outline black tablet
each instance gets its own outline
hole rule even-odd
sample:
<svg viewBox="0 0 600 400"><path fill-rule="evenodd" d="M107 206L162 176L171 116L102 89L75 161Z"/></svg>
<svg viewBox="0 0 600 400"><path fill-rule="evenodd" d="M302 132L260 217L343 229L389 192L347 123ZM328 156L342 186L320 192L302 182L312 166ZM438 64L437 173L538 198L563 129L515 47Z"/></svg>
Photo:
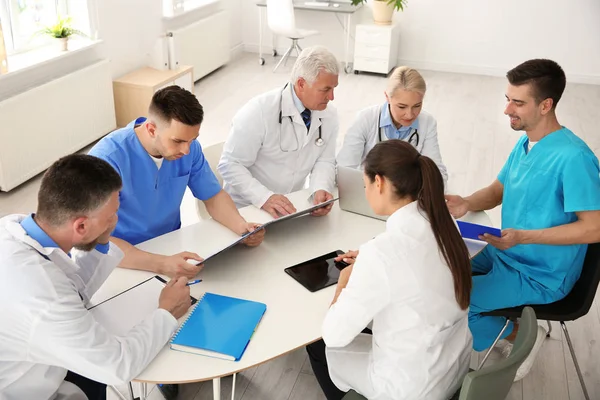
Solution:
<svg viewBox="0 0 600 400"><path fill-rule="evenodd" d="M287 268L284 271L310 291L314 292L337 283L341 270L349 265L343 261L335 262L334 259L345 252L339 250Z"/></svg>

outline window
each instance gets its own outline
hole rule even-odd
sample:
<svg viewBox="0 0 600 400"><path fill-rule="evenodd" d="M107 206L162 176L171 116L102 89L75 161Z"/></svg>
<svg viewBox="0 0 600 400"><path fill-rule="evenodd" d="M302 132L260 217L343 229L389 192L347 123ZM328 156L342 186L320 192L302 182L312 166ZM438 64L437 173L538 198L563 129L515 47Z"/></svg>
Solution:
<svg viewBox="0 0 600 400"><path fill-rule="evenodd" d="M73 19L73 24L75 28L90 35L89 15L87 9L87 2L83 0L0 0L0 22L3 31L6 50L9 55L42 46L50 42L51 38L35 34L44 27L54 23L59 15L70 15Z"/></svg>

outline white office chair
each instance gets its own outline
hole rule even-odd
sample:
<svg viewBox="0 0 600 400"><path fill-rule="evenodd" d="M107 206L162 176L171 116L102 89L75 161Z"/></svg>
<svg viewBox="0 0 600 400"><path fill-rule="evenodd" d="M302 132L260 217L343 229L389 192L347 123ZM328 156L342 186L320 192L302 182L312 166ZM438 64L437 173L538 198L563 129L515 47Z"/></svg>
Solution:
<svg viewBox="0 0 600 400"><path fill-rule="evenodd" d="M291 46L285 53L280 61L273 70L274 73L282 63L286 63L292 51L295 49L299 55L302 50L298 44L298 40L314 35L318 34L318 31L301 29L296 27L293 0L267 0L267 14L268 26L274 34L283 36L292 40Z"/></svg>
<svg viewBox="0 0 600 400"><path fill-rule="evenodd" d="M224 142L222 142L203 148L203 153L213 172L216 176L218 180L220 185L223 186L223 180L221 176L217 171L217 167L223 150ZM203 219L207 219L211 218L206 209L204 203L200 200L196 199L196 208L199 218Z"/></svg>

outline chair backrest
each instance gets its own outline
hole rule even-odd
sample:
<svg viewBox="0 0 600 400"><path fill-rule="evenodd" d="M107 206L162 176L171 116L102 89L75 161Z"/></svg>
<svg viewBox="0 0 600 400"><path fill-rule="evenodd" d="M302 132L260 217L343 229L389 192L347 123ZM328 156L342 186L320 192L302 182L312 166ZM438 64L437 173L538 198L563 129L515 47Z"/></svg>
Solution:
<svg viewBox="0 0 600 400"><path fill-rule="evenodd" d="M530 307L525 307L522 312L517 335L513 348L509 357L493 364L476 371L469 372L464 379L461 390L459 400L504 400L507 396L513 383L517 370L530 353L535 343L537 335L537 319L534 310Z"/></svg>
<svg viewBox="0 0 600 400"><path fill-rule="evenodd" d="M224 142L222 142L203 148L203 154L211 169L217 178L221 186L223 186L223 180L217 169L218 164L223 150ZM209 219L210 217L202 201L196 199L196 208L198 216L202 219Z"/></svg>
<svg viewBox="0 0 600 400"><path fill-rule="evenodd" d="M295 35L296 27L293 0L267 0L267 20L270 30L277 34L288 37Z"/></svg>
<svg viewBox="0 0 600 400"><path fill-rule="evenodd" d="M586 254L580 277L569 294L560 302L565 309L560 311L564 315L564 320L574 320L588 313L594 300L600 281L600 243L594 243L589 245Z"/></svg>

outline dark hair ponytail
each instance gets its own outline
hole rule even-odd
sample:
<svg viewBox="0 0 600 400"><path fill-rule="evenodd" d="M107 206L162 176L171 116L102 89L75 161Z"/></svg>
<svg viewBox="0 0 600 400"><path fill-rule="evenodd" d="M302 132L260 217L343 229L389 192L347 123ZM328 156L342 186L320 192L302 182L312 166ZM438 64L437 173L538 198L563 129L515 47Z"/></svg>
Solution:
<svg viewBox="0 0 600 400"><path fill-rule="evenodd" d="M472 282L469 253L465 244L454 223L445 203L443 178L437 166L430 158L423 156L409 143L399 140L388 140L377 144L368 154L363 164L365 173L373 182L376 175L386 178L393 185L396 195L400 198L409 197L417 201L420 209L424 211L430 223L439 248L453 276L455 296L457 302L462 310L469 307Z"/></svg>

